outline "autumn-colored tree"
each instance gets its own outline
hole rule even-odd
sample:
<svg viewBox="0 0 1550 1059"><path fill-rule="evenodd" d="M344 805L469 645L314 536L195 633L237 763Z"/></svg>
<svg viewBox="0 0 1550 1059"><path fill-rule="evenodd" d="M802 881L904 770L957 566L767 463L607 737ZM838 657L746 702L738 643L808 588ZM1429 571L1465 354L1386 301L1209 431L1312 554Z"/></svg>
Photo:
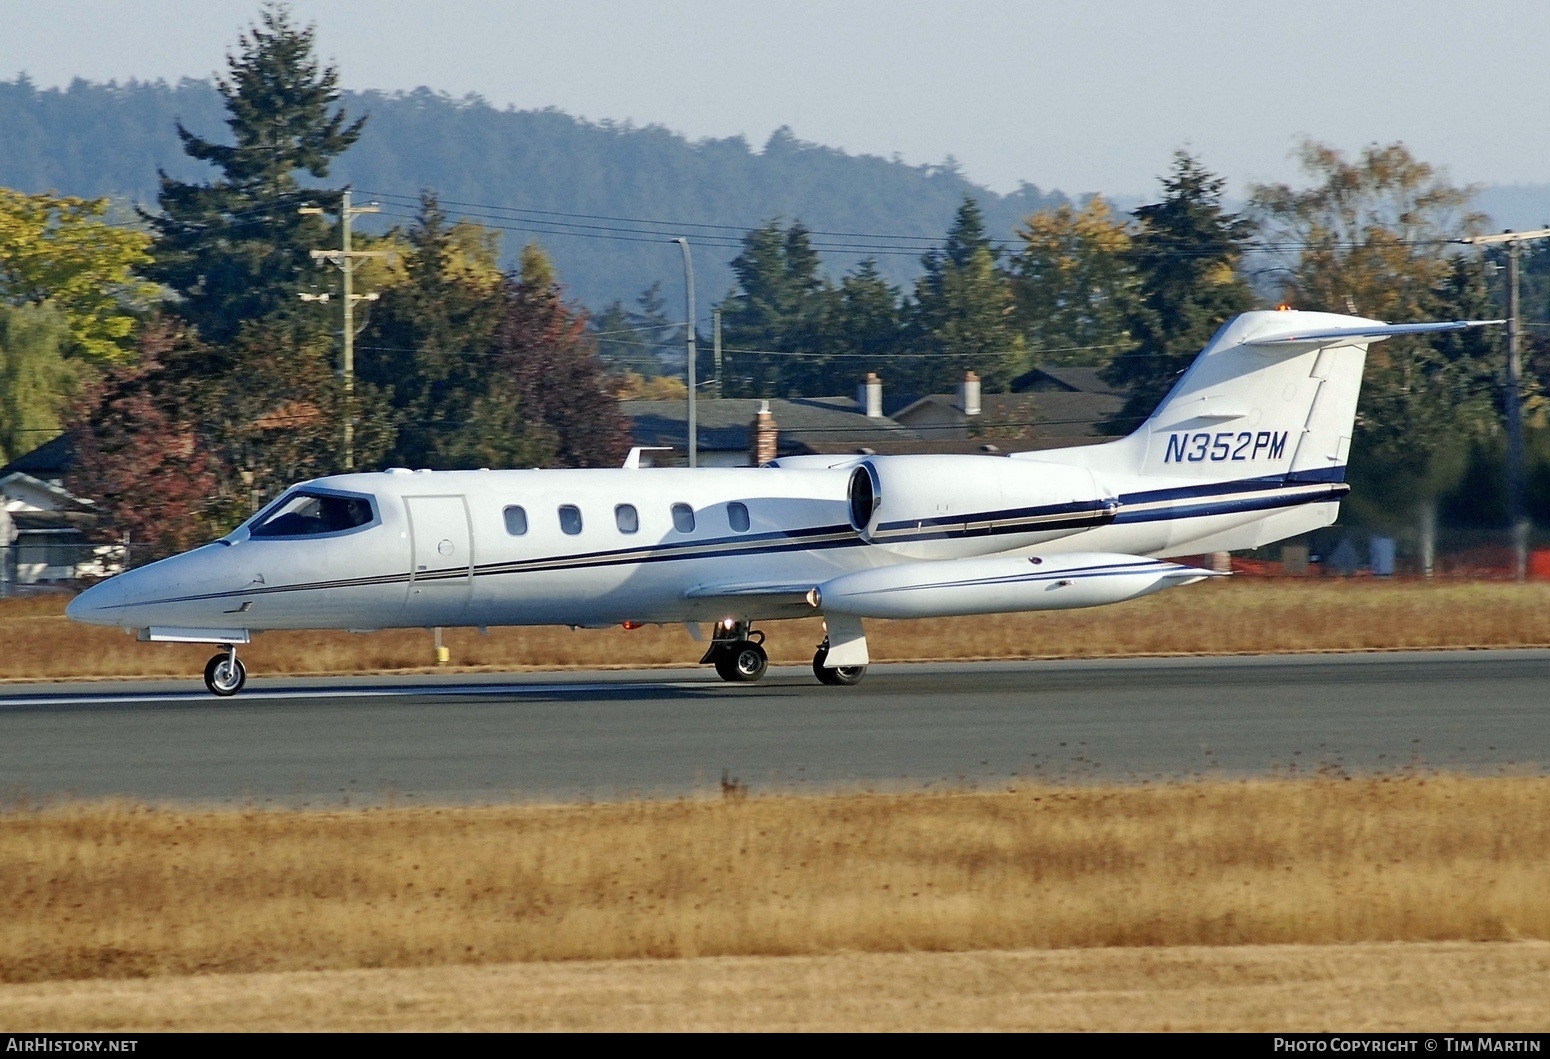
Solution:
<svg viewBox="0 0 1550 1059"><path fill-rule="evenodd" d="M1450 242L1483 230L1485 215L1468 209L1472 190L1451 185L1434 167L1413 157L1403 144L1369 145L1354 162L1337 149L1306 140L1300 150L1302 170L1314 181L1307 189L1295 190L1284 184L1254 186L1249 204L1269 247L1283 247L1288 263L1284 296L1295 308L1359 314L1388 321L1407 321L1421 318L1450 269Z"/></svg>
<svg viewBox="0 0 1550 1059"><path fill-rule="evenodd" d="M136 360L109 368L84 388L72 413L70 433L75 463L66 485L75 495L92 498L97 508L91 535L102 541L131 541L133 562L141 563L181 551L211 539L226 530L218 499L219 461L201 435L196 421L187 414L189 386L179 364L200 352L192 335L173 321L156 321L141 329Z"/></svg>
<svg viewBox="0 0 1550 1059"><path fill-rule="evenodd" d="M137 273L148 265L150 237L142 232L103 221L109 202L45 194L30 195L0 187L0 306L51 305L61 314L67 331L62 353L102 364L123 361L133 350L132 334L137 315L146 311L157 289Z"/></svg>
<svg viewBox="0 0 1550 1059"><path fill-rule="evenodd" d="M0 465L54 438L60 432L61 416L78 378L76 367L60 353L68 340L68 330L63 315L52 304L11 307L0 305Z"/></svg>
<svg viewBox="0 0 1550 1059"><path fill-rule="evenodd" d="M491 386L485 401L475 410L496 417L503 406L513 408L528 431L531 444L547 449L545 465L566 467L617 466L629 448L627 424L619 413L617 401L608 390L594 340L587 331L585 314L566 305L549 258L531 244L524 248L519 273L507 281L504 315L497 330L490 365ZM484 431L487 446L499 438Z"/></svg>
<svg viewBox="0 0 1550 1059"><path fill-rule="evenodd" d="M1101 196L1094 196L1080 210L1066 204L1030 215L1016 233L1023 246L1012 261L1011 280L1019 327L1026 338L1032 360L1044 364L1106 365L1129 337L1125 322L1139 283L1129 252L1132 240L1129 228Z"/></svg>
<svg viewBox="0 0 1550 1059"><path fill-rule="evenodd" d="M1271 247L1283 246L1289 255L1284 297L1297 308L1359 314L1393 322L1492 316L1492 306L1476 261L1456 253L1455 240L1482 231L1486 218L1468 208L1472 191L1451 185L1442 173L1413 157L1403 144L1369 145L1354 162L1330 147L1308 141L1301 146L1302 166L1314 183L1302 191L1279 185L1254 187L1250 204ZM1372 345L1368 353L1351 461L1371 500L1406 513L1418 502L1428 520L1434 498L1459 480L1470 440L1490 434L1497 421L1492 392L1503 354L1499 333L1476 331L1430 339L1402 338Z"/></svg>

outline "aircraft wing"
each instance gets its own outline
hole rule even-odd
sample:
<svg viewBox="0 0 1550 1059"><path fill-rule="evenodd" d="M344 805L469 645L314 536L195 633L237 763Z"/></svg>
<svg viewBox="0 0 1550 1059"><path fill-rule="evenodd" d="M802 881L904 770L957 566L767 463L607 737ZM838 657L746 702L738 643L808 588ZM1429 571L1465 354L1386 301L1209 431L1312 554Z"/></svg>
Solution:
<svg viewBox="0 0 1550 1059"><path fill-rule="evenodd" d="M808 594L817 586L813 582L789 584L751 583L699 585L688 589L684 594L687 599L756 598L764 599L774 602L806 602Z"/></svg>

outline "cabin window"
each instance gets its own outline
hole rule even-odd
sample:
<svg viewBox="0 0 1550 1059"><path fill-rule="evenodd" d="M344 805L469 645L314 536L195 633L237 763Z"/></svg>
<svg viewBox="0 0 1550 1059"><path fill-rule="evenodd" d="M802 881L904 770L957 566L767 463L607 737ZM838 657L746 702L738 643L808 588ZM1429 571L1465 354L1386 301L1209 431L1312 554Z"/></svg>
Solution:
<svg viewBox="0 0 1550 1059"><path fill-rule="evenodd" d="M747 506L740 502L732 502L727 505L728 520L731 529L736 532L747 532L750 528L750 519Z"/></svg>
<svg viewBox="0 0 1550 1059"><path fill-rule="evenodd" d="M528 522L525 510L522 506L512 505L504 508L503 514L506 529L511 536L521 536L526 534L528 530Z"/></svg>
<svg viewBox="0 0 1550 1059"><path fill-rule="evenodd" d="M630 504L620 504L615 507L616 524L620 532L626 534L633 534L637 532L639 527L638 513L636 508Z"/></svg>
<svg viewBox="0 0 1550 1059"><path fill-rule="evenodd" d="M250 536L261 538L285 538L340 533L373 523L376 518L370 497L342 495L305 491L296 491L282 498L256 519L250 528Z"/></svg>
<svg viewBox="0 0 1550 1059"><path fill-rule="evenodd" d="M568 504L560 506L558 510L560 525L563 533L570 535L577 535L581 533L583 525L581 512L577 506Z"/></svg>
<svg viewBox="0 0 1550 1059"><path fill-rule="evenodd" d="M679 532L685 534L692 533L695 528L695 517L693 509L686 503L677 503L672 505L671 511L675 529Z"/></svg>

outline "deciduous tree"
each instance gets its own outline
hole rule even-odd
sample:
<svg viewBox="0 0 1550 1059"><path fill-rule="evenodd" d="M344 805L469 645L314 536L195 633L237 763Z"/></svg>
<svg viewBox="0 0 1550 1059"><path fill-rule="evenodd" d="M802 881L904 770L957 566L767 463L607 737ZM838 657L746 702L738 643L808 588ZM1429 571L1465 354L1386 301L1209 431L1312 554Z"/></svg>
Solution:
<svg viewBox="0 0 1550 1059"><path fill-rule="evenodd" d="M1046 364L1106 365L1127 338L1126 321L1138 283L1133 260L1129 254L1132 241L1128 227L1101 196L1094 196L1079 210L1067 204L1030 215L1016 233L1023 245L1010 266L1019 327L1029 344L1031 360Z"/></svg>
<svg viewBox="0 0 1550 1059"><path fill-rule="evenodd" d="M66 330L62 351L100 364L123 360L133 349L132 335L137 315L149 308L157 288L137 274L148 266L150 237L143 232L103 221L109 201L46 194L30 195L0 187L0 305L52 305L61 313Z"/></svg>
<svg viewBox="0 0 1550 1059"><path fill-rule="evenodd" d="M64 316L50 304L12 307L0 305L0 465L56 437L60 430L61 416L78 377L74 366L60 354L70 335Z"/></svg>

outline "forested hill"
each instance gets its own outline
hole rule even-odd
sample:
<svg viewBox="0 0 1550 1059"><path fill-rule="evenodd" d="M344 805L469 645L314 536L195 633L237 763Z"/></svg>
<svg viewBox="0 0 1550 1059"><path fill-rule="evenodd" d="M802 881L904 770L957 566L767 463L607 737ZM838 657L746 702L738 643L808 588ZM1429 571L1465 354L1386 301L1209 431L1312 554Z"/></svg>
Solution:
<svg viewBox="0 0 1550 1059"><path fill-rule="evenodd" d="M344 93L346 114L370 116L360 141L339 159L329 181L382 201L386 224L406 219L421 188L437 190L445 205L503 230L506 261L513 264L523 242L537 240L550 252L570 293L593 309L619 298L629 306L647 285L660 280L670 301L681 288L681 255L668 239L685 234L693 247L701 319L733 284L727 262L737 253L740 234L774 217L803 221L817 236L828 272L836 278L870 253L891 283L906 284L917 274L920 251L941 241L966 193L979 199L991 236L1006 241L1027 214L1065 199L1029 185L1006 197L974 185L951 167L919 166L802 143L781 129L758 151L740 137L692 142L663 128L587 122L556 111L499 110L476 98L458 100L423 88L410 93ZM225 111L210 82L96 84L78 80L66 89L41 90L21 77L0 83L0 187L155 203L157 167L184 181L208 179L210 173L182 153L175 122L206 138L222 139ZM911 240L867 238L876 235L915 237Z"/></svg>

